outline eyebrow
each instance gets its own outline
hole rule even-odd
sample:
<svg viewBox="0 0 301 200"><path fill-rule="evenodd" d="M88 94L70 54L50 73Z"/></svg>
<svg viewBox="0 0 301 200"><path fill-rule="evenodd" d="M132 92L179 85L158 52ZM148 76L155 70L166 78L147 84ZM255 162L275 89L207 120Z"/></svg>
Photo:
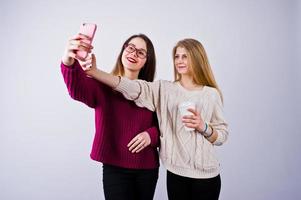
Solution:
<svg viewBox="0 0 301 200"><path fill-rule="evenodd" d="M141 48L137 49L139 48L136 48L136 45L132 43L128 43L128 44L133 45L136 49L141 50L148 51L145 49Z"/></svg>

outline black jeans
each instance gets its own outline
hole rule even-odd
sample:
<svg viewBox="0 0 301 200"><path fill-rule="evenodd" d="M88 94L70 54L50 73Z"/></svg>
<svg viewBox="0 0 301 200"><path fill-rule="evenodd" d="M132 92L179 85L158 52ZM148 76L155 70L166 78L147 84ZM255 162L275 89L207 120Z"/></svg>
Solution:
<svg viewBox="0 0 301 200"><path fill-rule="evenodd" d="M167 171L167 188L168 196L169 200L218 200L220 192L221 186L221 182L220 175L217 176L213 178L205 179L197 179L185 177L180 176Z"/></svg>
<svg viewBox="0 0 301 200"><path fill-rule="evenodd" d="M152 200L154 196L155 189L158 178L158 169L130 169L122 168L105 164L103 166L103 185L105 197L106 200Z"/></svg>

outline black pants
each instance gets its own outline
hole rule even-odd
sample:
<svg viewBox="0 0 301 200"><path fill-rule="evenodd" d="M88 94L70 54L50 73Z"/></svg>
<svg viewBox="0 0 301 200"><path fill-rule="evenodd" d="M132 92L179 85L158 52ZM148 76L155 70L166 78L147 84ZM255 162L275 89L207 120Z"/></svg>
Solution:
<svg viewBox="0 0 301 200"><path fill-rule="evenodd" d="M104 164L103 167L103 185L105 197L106 200L152 200L154 196L155 189L158 178L158 169L153 169L149 170L143 169L130 169L122 168Z"/></svg>
<svg viewBox="0 0 301 200"><path fill-rule="evenodd" d="M219 175L213 178L205 179L196 179L185 177L180 176L167 171L167 188L168 196L169 200L218 200L220 192L221 184L221 180Z"/></svg>

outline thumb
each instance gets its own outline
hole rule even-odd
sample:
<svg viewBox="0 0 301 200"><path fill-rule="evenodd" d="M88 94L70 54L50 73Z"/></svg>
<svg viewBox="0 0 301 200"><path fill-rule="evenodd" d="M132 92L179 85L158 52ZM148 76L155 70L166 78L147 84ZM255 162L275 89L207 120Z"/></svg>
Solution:
<svg viewBox="0 0 301 200"><path fill-rule="evenodd" d="M96 59L95 54L92 54L92 67L95 68L96 68Z"/></svg>

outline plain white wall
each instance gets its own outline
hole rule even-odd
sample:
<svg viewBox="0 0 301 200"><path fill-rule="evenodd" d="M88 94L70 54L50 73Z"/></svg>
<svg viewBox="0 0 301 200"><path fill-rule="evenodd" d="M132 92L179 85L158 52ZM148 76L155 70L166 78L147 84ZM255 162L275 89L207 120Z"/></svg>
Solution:
<svg viewBox="0 0 301 200"><path fill-rule="evenodd" d="M150 1L140 0L127 1L105 0L94 1L64 0L54 3L36 0L22 1L0 1L1 64L0 83L1 94L0 103L1 114L0 127L0 199L6 200L27 199L59 199L64 200L103 199L101 165L89 159L89 155L94 134L94 112L84 105L71 99L68 94L61 75L59 66L64 47L68 38L77 32L81 22L94 22L99 25L94 44L99 67L107 71L112 69L123 41L134 33L145 33L153 40L157 55L157 79L172 80L173 76L171 53L172 48L177 41L187 37L192 37L202 42L206 49L213 69L225 98L225 113L230 126L230 137L228 143L218 148L222 169L222 188L220 200L245 199L265 200L270 199L300 199L301 166L300 149L300 92L301 64L300 60L301 6L299 0L234 0L224 1L210 0L180 1L172 0L164 1L154 0ZM160 175L154 199L163 200L167 199L165 180L165 168L161 166Z"/></svg>
<svg viewBox="0 0 301 200"><path fill-rule="evenodd" d="M296 7L297 12L296 13L296 23L297 31L295 32L296 34L297 44L296 49L297 47L296 55L297 63L296 68L296 72L295 74L297 75L296 80L296 87L297 85L296 93L298 94L297 97L297 101L298 103L301 102L301 93L300 95L301 88L301 84L297 84L301 77L301 39L301 1L299 0ZM301 106L298 106L298 117L300 123L301 115Z"/></svg>

